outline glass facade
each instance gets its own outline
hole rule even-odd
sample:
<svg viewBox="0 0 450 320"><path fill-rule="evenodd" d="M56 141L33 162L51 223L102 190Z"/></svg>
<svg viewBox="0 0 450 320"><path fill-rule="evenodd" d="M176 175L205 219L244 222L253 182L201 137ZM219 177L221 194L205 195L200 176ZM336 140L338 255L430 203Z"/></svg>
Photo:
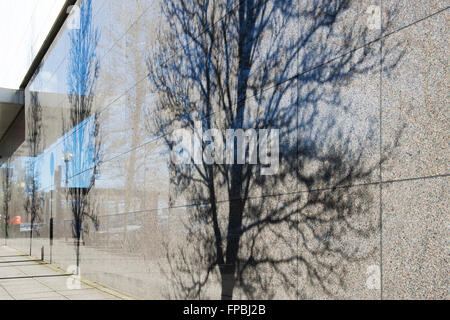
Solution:
<svg viewBox="0 0 450 320"><path fill-rule="evenodd" d="M445 114L447 69L441 66L447 55L444 27L449 14L441 0L415 12L409 1L386 1L382 9L368 1L233 1L148 0L132 1L85 0L77 2L75 13L68 18L25 91L26 141L14 156L2 162L2 233L8 245L37 257L44 247L45 259L64 268L79 266L82 276L139 297L155 299L287 299L336 298L362 299L427 297L446 298L448 283L445 264L448 211L448 122Z"/></svg>

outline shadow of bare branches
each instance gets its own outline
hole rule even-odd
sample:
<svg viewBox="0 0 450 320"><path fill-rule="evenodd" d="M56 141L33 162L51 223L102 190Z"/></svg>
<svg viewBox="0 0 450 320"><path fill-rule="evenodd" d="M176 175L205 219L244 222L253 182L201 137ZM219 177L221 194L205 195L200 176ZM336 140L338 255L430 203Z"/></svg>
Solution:
<svg viewBox="0 0 450 320"><path fill-rule="evenodd" d="M175 298L247 298L256 299L281 297L314 297L309 287L329 295L339 295L346 288L349 268L361 261L372 261L379 252L377 238L380 223L377 211L377 193L373 189L379 176L380 163L390 156L393 145L381 151L378 138L379 128L378 78L381 60L391 61L382 66L387 69L394 68L402 55L399 44L388 52L379 50L379 30L370 30L355 9L355 1L265 1L259 0L221 1L163 0L162 11L165 22L158 36L158 43L148 58L149 79L157 93L157 110L148 116L148 129L152 135L162 135L169 149L173 151L178 146L170 134L181 127L195 136L201 131L215 130L222 141L226 140L227 130L279 130L279 169L272 175L261 175L261 165L250 163L235 164L209 163L202 156L200 163L190 155L188 164L170 164L172 195L172 211L176 211L176 201L181 198L191 205L177 223L182 232L178 239L166 244L168 268L165 264L162 270L172 285L166 295ZM200 138L202 154L218 140ZM389 16L385 16L382 23L389 25Z"/></svg>

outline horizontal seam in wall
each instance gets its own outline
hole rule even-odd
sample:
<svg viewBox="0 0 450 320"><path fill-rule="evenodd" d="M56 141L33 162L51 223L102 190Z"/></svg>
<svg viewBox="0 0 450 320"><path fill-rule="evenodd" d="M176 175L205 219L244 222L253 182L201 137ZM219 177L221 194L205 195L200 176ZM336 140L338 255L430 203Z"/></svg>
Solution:
<svg viewBox="0 0 450 320"><path fill-rule="evenodd" d="M292 196L298 194L302 194L316 192L334 191L335 190L355 188L372 186L376 186L380 185L380 182L372 182L351 185L343 186L318 188L309 190L296 191L288 193L273 194L269 194L260 196L250 197L244 198L247 200L251 200L269 198L288 196ZM178 209L194 207L209 204L208 200L189 204L185 204L176 206L172 206L161 208L156 208L133 211L123 212L117 213L110 215L98 215L98 217L105 217L121 215L141 213L146 213L157 212L163 210ZM387 184L415 181L434 179L441 178L446 178L450 176L450 174L444 174L440 175L424 176L412 178L408 178L393 180L387 180L381 182L382 185ZM214 203L219 204L228 203L233 201L242 200L238 198L232 198L234 199L219 200Z"/></svg>

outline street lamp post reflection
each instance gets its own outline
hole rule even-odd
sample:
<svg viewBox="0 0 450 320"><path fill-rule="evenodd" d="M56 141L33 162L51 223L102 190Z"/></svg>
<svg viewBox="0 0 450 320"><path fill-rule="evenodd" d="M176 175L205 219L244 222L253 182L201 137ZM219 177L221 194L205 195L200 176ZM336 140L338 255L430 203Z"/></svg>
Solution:
<svg viewBox="0 0 450 320"><path fill-rule="evenodd" d="M70 162L73 158L73 154L69 152L64 152L61 157L61 159L65 162L66 180L66 188L68 188L68 162Z"/></svg>
<svg viewBox="0 0 450 320"><path fill-rule="evenodd" d="M73 154L69 152L64 152L61 157L61 158L65 163L65 176L66 194L66 199L68 200L69 195L68 176L68 164L73 158ZM64 232L65 236L65 241L67 241L67 234L68 233ZM65 224L65 220L64 223L64 230L66 229ZM67 201L66 204L68 203Z"/></svg>

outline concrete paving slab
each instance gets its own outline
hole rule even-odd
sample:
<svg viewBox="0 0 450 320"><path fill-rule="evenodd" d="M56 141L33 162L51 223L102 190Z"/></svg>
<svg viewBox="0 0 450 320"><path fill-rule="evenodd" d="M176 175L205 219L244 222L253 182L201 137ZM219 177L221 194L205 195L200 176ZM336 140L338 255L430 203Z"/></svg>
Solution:
<svg viewBox="0 0 450 320"><path fill-rule="evenodd" d="M0 246L0 300L74 300L113 300L130 299L126 295L97 283L86 281L82 278L78 286L74 289L70 287L70 283L74 283L74 279L72 275L65 274L63 270L33 257L30 257L16 250L6 246Z"/></svg>

